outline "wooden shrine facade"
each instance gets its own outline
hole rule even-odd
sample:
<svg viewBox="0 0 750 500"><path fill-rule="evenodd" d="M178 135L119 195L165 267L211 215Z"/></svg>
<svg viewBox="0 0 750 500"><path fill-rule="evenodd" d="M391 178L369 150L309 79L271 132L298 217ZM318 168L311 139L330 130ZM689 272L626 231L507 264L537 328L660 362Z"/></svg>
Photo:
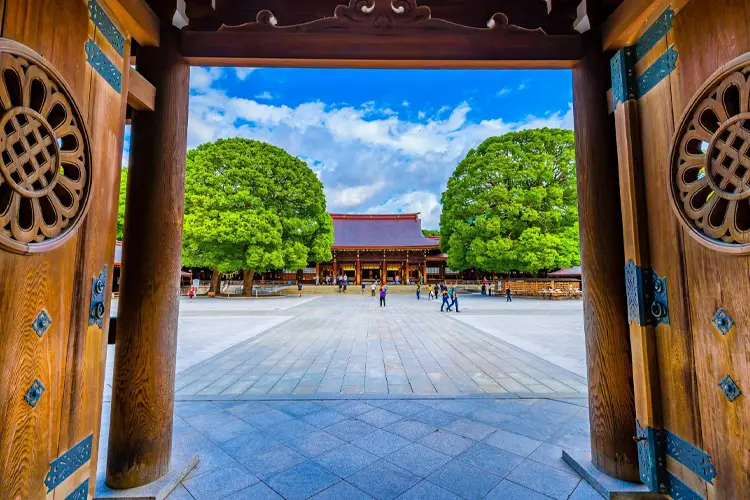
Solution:
<svg viewBox="0 0 750 500"><path fill-rule="evenodd" d="M750 101L750 0L148 0L0 0L0 415L0 499L92 498L98 453L124 124L131 119L129 171L106 480L112 488L130 488L157 480L170 470L190 65L428 68L572 68L592 453L592 465L613 477L645 483L651 491L677 498L742 499L750 489L750 362L746 354L750 333ZM351 262L352 251L374 249L336 248L337 258ZM419 263L419 246L408 244L409 263Z"/></svg>

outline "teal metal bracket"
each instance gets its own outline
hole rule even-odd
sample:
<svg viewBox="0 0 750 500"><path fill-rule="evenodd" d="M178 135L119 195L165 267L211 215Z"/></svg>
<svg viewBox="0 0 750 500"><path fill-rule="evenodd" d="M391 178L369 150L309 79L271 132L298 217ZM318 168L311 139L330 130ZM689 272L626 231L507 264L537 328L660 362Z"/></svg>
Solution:
<svg viewBox="0 0 750 500"><path fill-rule="evenodd" d="M122 74L118 68L113 64L93 40L89 39L85 45L85 50L88 62L119 94L122 90Z"/></svg>
<svg viewBox="0 0 750 500"><path fill-rule="evenodd" d="M671 8L667 8L657 20L649 28L638 41L635 46L635 55L636 61L640 61L649 52L654 48L657 44L672 28L672 23L675 13Z"/></svg>
<svg viewBox="0 0 750 500"><path fill-rule="evenodd" d="M124 57L125 52L125 38L96 0L89 0L88 5L91 20L102 34L109 42L121 57Z"/></svg>

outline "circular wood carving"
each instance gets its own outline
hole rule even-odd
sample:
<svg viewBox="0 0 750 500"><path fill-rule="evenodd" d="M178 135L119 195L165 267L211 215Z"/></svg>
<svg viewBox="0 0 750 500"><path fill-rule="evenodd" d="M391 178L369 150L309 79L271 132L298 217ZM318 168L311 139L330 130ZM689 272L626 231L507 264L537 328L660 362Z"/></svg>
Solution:
<svg viewBox="0 0 750 500"><path fill-rule="evenodd" d="M62 77L47 61L30 49L14 41L0 38L0 247L22 254L45 252L59 246L72 236L82 221L88 209L92 180L92 165L89 141L83 117L71 90Z"/></svg>
<svg viewBox="0 0 750 500"><path fill-rule="evenodd" d="M670 180L673 208L692 236L706 246L718 251L737 254L750 254L750 52L736 59L716 72L693 97L682 118L673 141L670 162Z"/></svg>

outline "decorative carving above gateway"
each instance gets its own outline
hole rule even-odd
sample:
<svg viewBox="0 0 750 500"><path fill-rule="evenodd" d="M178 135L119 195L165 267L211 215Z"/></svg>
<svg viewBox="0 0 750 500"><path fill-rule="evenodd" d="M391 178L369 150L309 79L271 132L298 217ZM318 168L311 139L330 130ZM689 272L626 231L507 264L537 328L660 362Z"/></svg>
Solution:
<svg viewBox="0 0 750 500"><path fill-rule="evenodd" d="M721 252L739 254L750 254L750 52L726 65L713 75L694 96L687 107L673 140L670 162L670 180L673 208L691 235L705 246Z"/></svg>
<svg viewBox="0 0 750 500"><path fill-rule="evenodd" d="M0 39L0 248L24 254L48 251L59 246L73 234L87 212L92 179L92 163L89 142L83 117L71 91L60 74L44 59L26 46L7 39Z"/></svg>
<svg viewBox="0 0 750 500"><path fill-rule="evenodd" d="M298 33L346 32L351 31L360 34L381 34L414 30L422 30L436 32L460 32L464 31L504 33L519 33L526 34L533 33L544 34L543 28L529 29L509 24L508 17L502 13L495 13L487 22L487 28L477 28L454 23L445 20L432 18L430 6L418 6L416 0L349 0L349 4L341 4L336 7L332 16L306 23L287 26L279 26L277 17L269 10L262 10L257 14L256 22L233 26L223 25L220 30L243 31L270 29Z"/></svg>

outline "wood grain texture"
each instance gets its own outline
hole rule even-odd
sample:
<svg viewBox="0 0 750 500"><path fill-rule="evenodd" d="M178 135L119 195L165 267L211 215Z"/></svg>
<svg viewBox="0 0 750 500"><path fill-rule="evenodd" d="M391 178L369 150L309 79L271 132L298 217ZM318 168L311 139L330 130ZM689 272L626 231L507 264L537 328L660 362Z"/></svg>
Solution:
<svg viewBox="0 0 750 500"><path fill-rule="evenodd" d="M747 356L747 346L750 339L750 306L746 298L750 292L750 257L725 255L706 248L685 235L685 268L695 351L697 384L703 449L710 454L717 473L713 486L708 486L708 499L745 499L750 488L750 402L746 396L750 391L750 360ZM677 103L675 108L682 112L694 93L719 67L750 50L750 34L747 29L750 18L750 0L726 0L718 4L709 0L693 0L676 16L673 28L675 44L679 53L679 91L675 96ZM711 318L719 307L724 307L738 325L724 337L711 325ZM745 394L730 403L716 384L729 373Z"/></svg>
<svg viewBox="0 0 750 500"><path fill-rule="evenodd" d="M178 317L182 228L184 201L189 85L189 66L178 54L179 34L172 26L161 30L161 48L142 47L138 54L138 71L156 86L157 94L154 112L134 111L131 138L129 182L126 208L114 375L107 469L107 484L115 488L135 487L156 480L169 470L172 436L177 324Z"/></svg>
<svg viewBox="0 0 750 500"><path fill-rule="evenodd" d="M0 252L0 379L0 498L38 499L47 496L44 481L51 460L59 455L59 431L65 379L63 375L67 369L66 348L69 337L70 313L80 305L72 303L76 254L79 235L75 235L59 249L35 256L22 256ZM42 55L62 74L79 103L85 98L85 55L83 51L88 15L86 5L77 0L5 0L2 36L23 43ZM47 388L35 409L28 405L22 396L36 378ZM53 323L41 339L30 327L41 308L47 309ZM55 17L47 15L50 11L55 13Z"/></svg>
<svg viewBox="0 0 750 500"><path fill-rule="evenodd" d="M160 22L157 16L149 6L146 0L102 0L101 2L105 8L119 23L128 34L142 46L158 46L160 42L159 36Z"/></svg>
<svg viewBox="0 0 750 500"><path fill-rule="evenodd" d="M646 203L644 189L640 131L638 123L638 104L634 99L618 104L615 113L621 210L623 224L624 262L631 260L643 269L650 267L648 243L649 239L646 212ZM658 363L654 328L631 321L629 325L633 367L633 375L636 415L641 426L647 425L656 428L661 428L662 424L661 419Z"/></svg>
<svg viewBox="0 0 750 500"><path fill-rule="evenodd" d="M611 476L632 481L638 481L636 446L632 438L635 433L635 416L630 345L628 335L623 259L624 253L617 169L612 167L617 164L614 122L607 109L606 91L609 87L608 75L609 61L601 51L601 39L593 33L586 36L586 55L573 72L573 81L582 271L584 295L584 324L586 340L591 432L592 461L597 468Z"/></svg>
<svg viewBox="0 0 750 500"><path fill-rule="evenodd" d="M154 86L132 67L129 67L124 69L129 73L128 98L127 103L136 110L145 111L154 111L155 97L156 91Z"/></svg>

